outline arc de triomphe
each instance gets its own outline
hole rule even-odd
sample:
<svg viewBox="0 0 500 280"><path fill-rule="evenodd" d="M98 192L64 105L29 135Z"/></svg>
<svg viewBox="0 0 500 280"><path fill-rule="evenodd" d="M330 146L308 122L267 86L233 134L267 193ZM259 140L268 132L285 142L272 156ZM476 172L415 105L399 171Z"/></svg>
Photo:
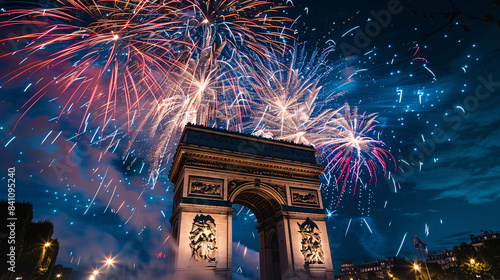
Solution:
<svg viewBox="0 0 500 280"><path fill-rule="evenodd" d="M319 189L319 176L323 171L323 167L317 164L313 147L266 139L238 133L192 125L187 125L181 137L168 178L174 185L173 213L171 220L173 241L177 246L169 251L169 272L174 279L232 279L232 204L238 204L248 208L254 213L258 221L259 251L261 279L333 279L333 269L322 201Z"/></svg>

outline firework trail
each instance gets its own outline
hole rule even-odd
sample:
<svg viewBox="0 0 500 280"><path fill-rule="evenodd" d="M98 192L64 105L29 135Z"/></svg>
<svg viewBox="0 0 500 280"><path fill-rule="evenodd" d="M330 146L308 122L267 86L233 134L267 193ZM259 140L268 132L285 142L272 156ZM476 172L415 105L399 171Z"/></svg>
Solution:
<svg viewBox="0 0 500 280"><path fill-rule="evenodd" d="M398 256L403 245L406 237L407 236L407 232L405 232L405 233L402 240L400 245L396 254L396 258Z"/></svg>

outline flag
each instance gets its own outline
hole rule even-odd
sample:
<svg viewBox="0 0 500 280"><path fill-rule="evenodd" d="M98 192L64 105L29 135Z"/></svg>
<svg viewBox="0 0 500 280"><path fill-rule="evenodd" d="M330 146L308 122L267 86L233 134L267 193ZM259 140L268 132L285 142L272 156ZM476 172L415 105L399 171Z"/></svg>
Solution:
<svg viewBox="0 0 500 280"><path fill-rule="evenodd" d="M417 241L415 244L415 247L424 251L425 251L426 255L426 259L427 257L428 252L427 247L427 245L418 238L418 236L415 236L415 237Z"/></svg>
<svg viewBox="0 0 500 280"><path fill-rule="evenodd" d="M419 244L425 247L428 246L426 244L421 241L418 237L417 235L416 238Z"/></svg>
<svg viewBox="0 0 500 280"><path fill-rule="evenodd" d="M416 249L419 249L420 245L419 247L419 243L415 240L415 237L413 237L414 245Z"/></svg>

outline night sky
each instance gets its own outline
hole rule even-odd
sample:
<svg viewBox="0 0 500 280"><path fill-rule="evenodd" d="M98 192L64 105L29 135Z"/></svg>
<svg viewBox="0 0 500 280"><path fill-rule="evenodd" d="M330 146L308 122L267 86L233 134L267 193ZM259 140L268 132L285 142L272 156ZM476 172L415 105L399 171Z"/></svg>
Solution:
<svg viewBox="0 0 500 280"><path fill-rule="evenodd" d="M468 241L468 234L478 234L482 230L500 230L500 103L500 26L483 20L490 12L496 20L500 18L500 10L490 1L454 1L458 9L479 19L458 14L449 25L443 13L454 12L449 1L401 1L397 13L366 42L352 53L345 53L346 45L355 46L357 30L363 30L374 18L373 14L386 9L390 1L358 1L294 0L293 7L285 10L289 17L296 18L296 38L310 51L335 45L335 51L329 54L328 63L337 73L324 81L323 91L346 92L334 102L341 107L346 101L363 112L378 113L376 132L397 161L398 169L388 163L392 176L379 174L377 182L355 190L349 187L336 208L339 191L335 184L322 186L333 262L337 275L343 261L359 262L396 255L403 238L407 234L399 255L411 259L416 258L412 237L414 233L427 244L430 252L438 252ZM16 167L17 200L33 202L35 220L49 220L54 223L54 236L61 243L57 262L77 269L102 261L108 256L137 269L140 279L161 279L168 261L165 257L169 244L170 217L172 209L172 188L167 179L169 166L164 166L154 189L149 181L145 156L138 150L134 159L122 159L124 147L120 146L100 158L100 153L108 146L89 145L98 124L91 122L89 132L74 141L84 113L77 110L56 122L52 119L60 113L62 104L53 99L57 94L45 96L20 120L23 105L36 91L36 75L7 82L4 77L1 81L0 124L1 178L5 186L8 167ZM233 222L233 271L236 279L258 277L258 243L255 216L247 209L236 206ZM0 57L1 77L18 67L25 54ZM2 39L22 32L11 27L2 27ZM10 42L1 41L1 53L12 52L16 46ZM339 84L339 77L352 76L349 84ZM1 198L7 198L6 188L2 189ZM43 75L59 75L49 71Z"/></svg>

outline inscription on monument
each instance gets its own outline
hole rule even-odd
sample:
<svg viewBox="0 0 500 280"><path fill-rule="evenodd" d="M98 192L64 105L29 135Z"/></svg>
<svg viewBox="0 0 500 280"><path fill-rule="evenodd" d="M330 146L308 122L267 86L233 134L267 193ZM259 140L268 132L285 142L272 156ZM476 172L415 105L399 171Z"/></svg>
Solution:
<svg viewBox="0 0 500 280"><path fill-rule="evenodd" d="M299 227L299 231L302 237L301 246L301 253L303 254L306 265L313 264L324 264L324 253L322 249L322 245L319 228L313 221L308 218L301 224L297 223Z"/></svg>
<svg viewBox="0 0 500 280"><path fill-rule="evenodd" d="M216 243L216 227L215 223L213 219L210 215L196 215L193 222L192 228L189 235L190 245L192 256L195 260L202 262L215 262L217 250Z"/></svg>
<svg viewBox="0 0 500 280"><path fill-rule="evenodd" d="M224 180L218 179L190 176L189 179L188 191L188 195L193 196L199 196L217 198L223 199L223 190Z"/></svg>
<svg viewBox="0 0 500 280"><path fill-rule="evenodd" d="M316 190L311 190L294 188L290 188L292 204L298 205L319 207L320 206L318 196L318 194Z"/></svg>

